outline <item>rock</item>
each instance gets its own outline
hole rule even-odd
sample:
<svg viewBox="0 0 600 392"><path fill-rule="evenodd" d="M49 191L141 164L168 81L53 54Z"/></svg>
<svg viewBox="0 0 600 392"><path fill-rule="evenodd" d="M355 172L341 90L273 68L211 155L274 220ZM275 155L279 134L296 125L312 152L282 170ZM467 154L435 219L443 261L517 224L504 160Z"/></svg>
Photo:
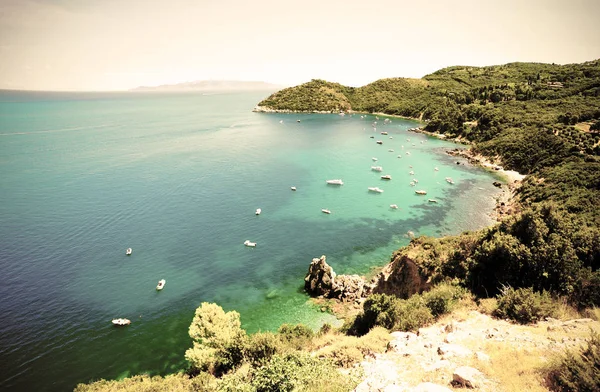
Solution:
<svg viewBox="0 0 600 392"><path fill-rule="evenodd" d="M451 390L447 387L432 383L428 382L424 383L422 383L411 389L410 392L451 392Z"/></svg>
<svg viewBox="0 0 600 392"><path fill-rule="evenodd" d="M373 290L374 293L382 293L390 295L395 295L404 299L408 298L414 294L428 290L431 286L427 272L423 268L416 264L414 260L405 255L395 255L391 263L387 265L379 275L376 287Z"/></svg>
<svg viewBox="0 0 600 392"><path fill-rule="evenodd" d="M395 339L398 340L403 340L407 342L415 340L419 339L418 338L418 337L415 333L409 332L397 331L395 331L389 334Z"/></svg>
<svg viewBox="0 0 600 392"><path fill-rule="evenodd" d="M493 185L500 188L502 185L500 182L496 181L492 183L494 184Z"/></svg>
<svg viewBox="0 0 600 392"><path fill-rule="evenodd" d="M314 258L311 263L307 274L305 277L305 289L311 296L322 296L326 298L334 298L350 302L359 300L370 294L372 289L372 285L366 285L364 278L357 275L336 275L331 266L326 263L326 255L319 258Z"/></svg>
<svg viewBox="0 0 600 392"><path fill-rule="evenodd" d="M483 378L483 374L478 370L474 368L466 366L461 366L454 371L452 385L459 386L471 388L476 388L482 385Z"/></svg>
<svg viewBox="0 0 600 392"><path fill-rule="evenodd" d="M480 361L486 362L490 361L490 356L480 351L479 351L475 353L475 358Z"/></svg>
<svg viewBox="0 0 600 392"><path fill-rule="evenodd" d="M447 343L453 343L455 340L454 334L452 333L448 333L446 337L444 338L444 342Z"/></svg>
<svg viewBox="0 0 600 392"><path fill-rule="evenodd" d="M472 351L462 346L455 344L442 344L438 347L437 351L439 355L450 356L469 356L473 355Z"/></svg>
<svg viewBox="0 0 600 392"><path fill-rule="evenodd" d="M310 295L317 296L321 295L328 297L333 288L333 283L336 275L332 268L327 264L325 254L319 258L314 258L309 266L309 270L305 278L305 289Z"/></svg>

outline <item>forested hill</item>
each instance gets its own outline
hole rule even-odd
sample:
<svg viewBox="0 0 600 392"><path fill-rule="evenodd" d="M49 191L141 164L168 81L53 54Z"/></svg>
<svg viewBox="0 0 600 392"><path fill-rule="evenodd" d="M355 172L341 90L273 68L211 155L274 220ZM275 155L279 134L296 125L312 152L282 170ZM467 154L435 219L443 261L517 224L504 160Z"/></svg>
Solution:
<svg viewBox="0 0 600 392"><path fill-rule="evenodd" d="M538 178L552 180L532 184L523 191L532 200L555 199L574 212L591 212L597 219L598 215L592 205L600 206L600 164L598 158L600 154L600 59L579 64L558 65L535 63L512 63L504 65L483 67L455 66L442 69L419 79L393 78L379 80L365 86L355 88L320 80L281 90L259 103L259 108L278 111L344 111L377 112L419 118L426 122L426 130L445 134L450 137L461 137L474 143L475 150L489 156L499 156L506 167L525 174L538 173Z"/></svg>

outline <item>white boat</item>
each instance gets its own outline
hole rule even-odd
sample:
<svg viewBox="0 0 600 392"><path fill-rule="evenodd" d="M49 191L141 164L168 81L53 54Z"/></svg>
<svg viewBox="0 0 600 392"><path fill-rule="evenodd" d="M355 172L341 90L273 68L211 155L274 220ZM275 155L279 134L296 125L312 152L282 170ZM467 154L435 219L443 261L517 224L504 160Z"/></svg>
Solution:
<svg viewBox="0 0 600 392"><path fill-rule="evenodd" d="M424 190L418 190L414 192L417 194L421 195L425 195L428 193Z"/></svg>
<svg viewBox="0 0 600 392"><path fill-rule="evenodd" d="M298 189L294 186L293 185L290 189L293 191L296 191Z"/></svg>
<svg viewBox="0 0 600 392"><path fill-rule="evenodd" d="M454 184L454 182L452 178L448 177L446 177L446 181L451 184Z"/></svg>
<svg viewBox="0 0 600 392"><path fill-rule="evenodd" d="M126 253L126 255L131 255L132 253L132 248L127 248Z"/></svg>
<svg viewBox="0 0 600 392"><path fill-rule="evenodd" d="M382 145L383 142L379 140L377 141L376 142L376 143Z"/></svg>
<svg viewBox="0 0 600 392"><path fill-rule="evenodd" d="M402 158L402 156L400 155L398 155L397 158Z"/></svg>
<svg viewBox="0 0 600 392"><path fill-rule="evenodd" d="M381 179L387 180L391 180L392 179L391 175L383 175L382 174Z"/></svg>
<svg viewBox="0 0 600 392"><path fill-rule="evenodd" d="M113 325L120 326L125 326L130 324L132 322L128 319L124 318L120 318L116 319L113 319L112 321Z"/></svg>
<svg viewBox="0 0 600 392"><path fill-rule="evenodd" d="M392 149L387 150L390 152L394 152L394 150Z"/></svg>
<svg viewBox="0 0 600 392"><path fill-rule="evenodd" d="M256 243L252 242L251 242L248 240L247 239L244 243L245 246L250 247L256 247Z"/></svg>
<svg viewBox="0 0 600 392"><path fill-rule="evenodd" d="M413 178L412 181L416 183L418 183L418 180L415 178Z"/></svg>
<svg viewBox="0 0 600 392"><path fill-rule="evenodd" d="M283 120L280 120L279 123L282 124L283 122Z"/></svg>
<svg viewBox="0 0 600 392"><path fill-rule="evenodd" d="M414 171L410 171L409 173L410 175L414 175Z"/></svg>
<svg viewBox="0 0 600 392"><path fill-rule="evenodd" d="M390 208L394 209L398 209L398 206L396 204L392 204L391 203Z"/></svg>
<svg viewBox="0 0 600 392"><path fill-rule="evenodd" d="M328 184L335 185L343 185L343 183L342 179L334 179L330 180L326 180L327 185Z"/></svg>
<svg viewBox="0 0 600 392"><path fill-rule="evenodd" d="M377 161L379 159L375 157L372 157L373 162L374 161Z"/></svg>
<svg viewBox="0 0 600 392"><path fill-rule="evenodd" d="M428 202L433 203L437 203L437 200L433 199L428 199Z"/></svg>
<svg viewBox="0 0 600 392"><path fill-rule="evenodd" d="M393 137L391 136L389 136L389 139L393 139Z"/></svg>
<svg viewBox="0 0 600 392"><path fill-rule="evenodd" d="M383 190L377 187L370 187L367 189L371 192L382 193L383 191Z"/></svg>
<svg viewBox="0 0 600 392"><path fill-rule="evenodd" d="M410 186L416 186L416 183L413 181L411 181L410 184Z"/></svg>
<svg viewBox="0 0 600 392"><path fill-rule="evenodd" d="M388 132L384 131L380 133L382 134L380 135L388 135Z"/></svg>
<svg viewBox="0 0 600 392"><path fill-rule="evenodd" d="M322 209L321 211L326 214L331 214L331 211L327 209Z"/></svg>
<svg viewBox="0 0 600 392"><path fill-rule="evenodd" d="M255 213L256 215L260 215L262 211L261 208L257 208Z"/></svg>
<svg viewBox="0 0 600 392"><path fill-rule="evenodd" d="M380 172L384 169L380 166L371 166L371 170L379 172Z"/></svg>
<svg viewBox="0 0 600 392"><path fill-rule="evenodd" d="M166 280L164 279L160 279L162 280L159 280L157 287L156 285L156 290L161 290L163 289L165 284L166 284Z"/></svg>
<svg viewBox="0 0 600 392"><path fill-rule="evenodd" d="M440 168L436 167L435 166L434 171L439 171L439 169Z"/></svg>

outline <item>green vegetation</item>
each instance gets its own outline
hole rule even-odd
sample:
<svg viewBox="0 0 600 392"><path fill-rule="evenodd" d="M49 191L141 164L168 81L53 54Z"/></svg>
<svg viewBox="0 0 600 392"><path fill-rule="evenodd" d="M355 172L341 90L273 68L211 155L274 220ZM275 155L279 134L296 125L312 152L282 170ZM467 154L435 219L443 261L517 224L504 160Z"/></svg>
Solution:
<svg viewBox="0 0 600 392"><path fill-rule="evenodd" d="M378 326L389 330L410 331L416 331L420 328L431 323L437 318L452 311L457 302L467 296L467 291L463 288L455 285L445 284L440 284L428 292L418 295L414 295L407 300L384 294L375 294L370 296L363 305L363 312L345 324L342 328L350 335L362 336Z"/></svg>
<svg viewBox="0 0 600 392"><path fill-rule="evenodd" d="M554 307L554 303L547 292L538 293L529 288L514 289L510 287L505 287L502 291L498 298L498 306L496 310L496 316L503 318L508 318L516 321L522 324L532 323L542 320L546 317L553 315Z"/></svg>
<svg viewBox="0 0 600 392"><path fill-rule="evenodd" d="M569 351L557 361L548 367L547 372L547 381L551 390L559 392L578 391L587 391L591 392L600 390L600 335L596 333L592 332L590 337L586 342L586 346L581 348L578 352Z"/></svg>

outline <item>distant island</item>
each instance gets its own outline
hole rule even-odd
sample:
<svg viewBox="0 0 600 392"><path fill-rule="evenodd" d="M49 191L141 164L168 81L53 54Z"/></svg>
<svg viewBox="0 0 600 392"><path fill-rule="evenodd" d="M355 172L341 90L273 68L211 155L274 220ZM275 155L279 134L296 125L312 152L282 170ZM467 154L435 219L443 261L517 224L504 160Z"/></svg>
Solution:
<svg viewBox="0 0 600 392"><path fill-rule="evenodd" d="M173 84L169 84L154 86L141 86L128 90L131 91L253 91L278 90L282 88L283 86L268 83L260 81L244 81L222 80L204 80L200 81L196 81Z"/></svg>

